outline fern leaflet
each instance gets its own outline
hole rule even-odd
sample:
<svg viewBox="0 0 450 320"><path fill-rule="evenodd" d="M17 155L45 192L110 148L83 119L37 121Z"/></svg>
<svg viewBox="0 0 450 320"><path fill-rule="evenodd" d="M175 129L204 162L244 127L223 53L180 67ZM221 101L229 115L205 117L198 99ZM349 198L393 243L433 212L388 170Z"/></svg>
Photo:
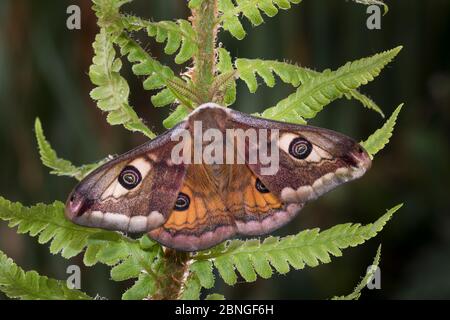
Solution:
<svg viewBox="0 0 450 320"><path fill-rule="evenodd" d="M68 288L66 282L48 278L48 277L39 275L36 271L32 271L26 272L16 265L13 260L7 257L4 253L0 251L0 290L10 298L17 298L25 300L86 300L93 299L86 294L78 290Z"/></svg>
<svg viewBox="0 0 450 320"><path fill-rule="evenodd" d="M297 87L307 81L321 74L319 72L306 68L284 62L281 62L273 60L249 59L244 59L240 58L235 61L236 68L239 71L240 79L245 82L251 93L257 92L258 84L256 76L257 74L263 79L267 86L272 87L275 85L275 78L273 74L277 74L284 83L290 84L295 87ZM384 117L384 114L378 105L368 97L355 89L345 94L346 98L358 100L365 108L374 110Z"/></svg>
<svg viewBox="0 0 450 320"><path fill-rule="evenodd" d="M395 57L402 48L397 46L397 48L352 62L349 62L335 71L326 70L319 75L307 81L297 89L297 91L279 102L275 106L265 110L261 116L271 119L290 122L305 123L304 118L309 119L314 117L328 104L362 85L371 81L380 74L381 69Z"/></svg>
<svg viewBox="0 0 450 320"><path fill-rule="evenodd" d="M97 106L103 111L108 112L107 121L112 125L124 125L128 130L141 132L150 138L154 138L156 136L139 118L133 109L128 103L129 91L129 87L126 81L120 74L122 64L120 60L115 58L116 54L112 41L112 35L107 33L106 29L101 29L100 33L97 35L93 45L95 54L89 73L91 81L98 87L91 91L91 97L97 101Z"/></svg>
<svg viewBox="0 0 450 320"><path fill-rule="evenodd" d="M375 155L386 146L392 136L393 131L395 126L398 115L402 108L403 104L400 104L395 110L390 117L381 128L377 130L365 141L360 143L372 157Z"/></svg>
<svg viewBox="0 0 450 320"><path fill-rule="evenodd" d="M147 21L137 17L128 15L129 16L122 16L122 20L125 24L128 30L135 30L146 29L149 36L154 37L157 42L162 43L166 43L164 49L164 53L171 55L178 51L178 53L175 57L175 61L177 64L181 64L191 59L198 50L197 42L195 33L190 22L186 20L180 19L175 22L173 21L163 21L155 22Z"/></svg>
<svg viewBox="0 0 450 320"><path fill-rule="evenodd" d="M36 118L35 123L35 131L41 160L44 165L53 170L49 173L61 176L67 176L76 178L77 180L81 180L87 175L94 170L99 166L105 163L108 159L103 160L97 163L90 164L81 166L82 167L76 167L69 161L58 157L55 150L53 150L49 142L47 141L43 131L41 122L40 122L39 118Z"/></svg>
<svg viewBox="0 0 450 320"><path fill-rule="evenodd" d="M328 263L332 261L330 255L337 257L342 255L341 250L361 244L377 235L392 216L403 205L398 205L391 209L375 222L364 226L349 223L335 226L322 232L318 229L306 230L295 235L282 238L269 236L262 243L258 240L250 240L246 241L234 240L220 245L210 250L199 253L192 258L196 261L191 265L190 271L197 275L201 284L209 287L213 278L211 263L218 269L220 275L228 285L234 285L237 280L236 269L247 282L255 281L258 275L265 279L271 277L274 269L281 274L287 273L291 266L295 269L302 269L306 266L314 267L322 263Z"/></svg>
<svg viewBox="0 0 450 320"><path fill-rule="evenodd" d="M273 17L278 13L278 9L286 10L291 8L291 4L297 4L301 2L301 0L226 0L218 0L218 6L219 12L222 14L220 18L223 28L231 33L237 39L241 40L245 37L246 33L238 17L242 14L244 16L255 26L257 26L264 22L261 11L265 13L268 17Z"/></svg>
<svg viewBox="0 0 450 320"><path fill-rule="evenodd" d="M372 264L368 269L365 276L364 276L360 282L350 294L345 296L337 296L332 298L332 300L358 300L361 295L361 292L373 278L378 267L380 262L381 252L381 245L377 248L377 252Z"/></svg>

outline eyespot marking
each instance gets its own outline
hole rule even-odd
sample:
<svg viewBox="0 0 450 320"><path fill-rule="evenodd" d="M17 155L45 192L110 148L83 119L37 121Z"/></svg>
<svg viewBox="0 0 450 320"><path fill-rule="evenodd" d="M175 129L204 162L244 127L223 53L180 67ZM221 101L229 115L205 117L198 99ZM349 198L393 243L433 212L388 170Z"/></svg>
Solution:
<svg viewBox="0 0 450 320"><path fill-rule="evenodd" d="M184 193L180 192L175 203L174 210L179 211L184 211L188 209L190 205L190 200L189 196Z"/></svg>
<svg viewBox="0 0 450 320"><path fill-rule="evenodd" d="M136 167L129 165L123 169L118 178L118 182L119 182L121 186L128 190L134 189L142 180L142 176L140 172Z"/></svg>
<svg viewBox="0 0 450 320"><path fill-rule="evenodd" d="M266 187L261 181L259 178L257 178L255 184L256 189L261 193L268 193L270 192Z"/></svg>
<svg viewBox="0 0 450 320"><path fill-rule="evenodd" d="M311 152L313 147L311 143L307 140L303 138L299 137L293 139L290 144L289 147L289 154L295 158L302 160L307 158Z"/></svg>

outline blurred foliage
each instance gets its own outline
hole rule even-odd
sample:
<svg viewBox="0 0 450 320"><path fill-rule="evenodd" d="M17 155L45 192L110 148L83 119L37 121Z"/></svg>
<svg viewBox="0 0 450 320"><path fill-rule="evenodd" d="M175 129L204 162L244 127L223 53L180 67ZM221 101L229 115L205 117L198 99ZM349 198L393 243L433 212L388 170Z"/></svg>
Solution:
<svg viewBox="0 0 450 320"><path fill-rule="evenodd" d="M389 13L382 18L382 30L370 32L365 25L367 15L364 7L333 0L304 0L300 10L281 11L256 30L244 21L248 42L238 42L225 32L222 41L235 57L272 59L282 57L306 67L335 69L346 61L373 54L381 49L404 45L402 56L373 83L364 90L375 98L386 114L391 114L394 106L405 100L408 107L404 110L395 135L385 153L363 179L352 183L307 206L293 222L279 231L278 235L292 234L301 229L319 226L323 228L345 221L369 222L376 219L379 207L388 207L394 202L406 202L402 212L383 235L382 291L367 291L362 297L405 298L450 298L450 278L447 274L450 261L450 224L448 194L450 152L449 148L450 62L448 39L450 35L450 3L444 1L398 0L390 4ZM28 204L65 199L73 184L72 180L50 176L40 163L33 135L34 118L39 115L45 124L47 136L60 155L77 163L90 163L111 153L121 153L145 141L144 137L107 125L88 94L92 88L87 75L92 55L91 44L97 31L90 1L79 1L82 11L82 31L69 31L65 28L66 8L73 2L65 0L58 1L4 0L0 2L0 139L2 183L0 193L7 198ZM354 284L356 270L368 261L377 244L372 242L373 250L355 250L333 264L322 266L313 271L296 272L251 284L240 284L218 290L228 298L327 297L337 292L348 292ZM42 274L64 279L67 266L74 263L83 266L79 256L68 262L57 256L48 259L47 248L40 246L26 236L20 235L0 224L0 247L24 269L36 269ZM381 125L381 118L367 117L355 101L337 101L310 123L343 132L361 140ZM157 20L187 16L185 2L180 0L166 1L138 1L126 7L131 13ZM167 117L169 110L155 110L150 103L151 92L143 91L139 81L125 75L130 81L131 103L154 132L162 132L161 120ZM262 106L272 105L288 94L290 88L280 84L274 89L261 88L256 96L241 90L235 106L248 113L263 111ZM99 286L110 297L118 298L128 283L114 284L108 281L108 270L100 266L83 270L82 287L94 297ZM162 55L164 44L144 43L157 59L179 70L185 69ZM131 65L125 65L123 70L130 70Z"/></svg>

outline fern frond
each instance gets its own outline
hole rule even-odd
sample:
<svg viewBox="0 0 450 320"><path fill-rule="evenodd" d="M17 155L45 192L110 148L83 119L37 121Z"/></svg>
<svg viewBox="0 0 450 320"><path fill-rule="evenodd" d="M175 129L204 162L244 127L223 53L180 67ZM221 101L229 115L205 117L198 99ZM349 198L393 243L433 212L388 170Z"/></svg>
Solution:
<svg viewBox="0 0 450 320"><path fill-rule="evenodd" d="M123 31L123 25L121 22L119 10L123 5L127 3L132 2L132 0L92 0L93 5L92 7L97 17L97 23L100 28L106 29L108 33L117 33Z"/></svg>
<svg viewBox="0 0 450 320"><path fill-rule="evenodd" d="M122 296L122 300L142 300L147 298L154 294L156 287L154 279L148 274L144 273L140 273L138 279L133 286L124 292Z"/></svg>
<svg viewBox="0 0 450 320"><path fill-rule="evenodd" d="M202 286L201 285L199 279L196 274L191 274L184 285L184 287L182 293L180 297L181 300L199 300Z"/></svg>
<svg viewBox="0 0 450 320"><path fill-rule="evenodd" d="M281 274L287 273L291 266L295 269L302 269L306 266L314 267L322 263L331 263L331 256L338 257L342 255L341 250L350 247L355 247L376 236L393 215L403 205L399 205L389 210L375 222L364 226L357 224L342 224L321 232L318 228L301 232L296 235L282 238L269 236L262 243L258 240L250 240L246 241L234 240L220 245L210 250L201 252L192 258L196 261L191 265L190 270L200 278L206 279L199 283L210 285L212 270L207 263L212 263L227 284L232 285L237 281L236 269L247 282L255 281L258 275L265 279L271 277L274 269Z"/></svg>
<svg viewBox="0 0 450 320"><path fill-rule="evenodd" d="M99 229L89 228L78 226L64 218L64 204L60 202L56 202L50 205L39 204L32 207L26 207L19 203L13 203L1 197L0 198L0 220L9 221L9 227L16 227L19 234L29 233L32 237L39 236L37 241L41 244L50 242L50 250L52 254L56 254L60 252L66 258L73 257L82 251L86 245L89 237L99 231Z"/></svg>
<svg viewBox="0 0 450 320"><path fill-rule="evenodd" d="M159 278L162 276L155 271L157 268L157 263L163 254L162 251L162 247L145 235L140 239L139 244L133 243L133 245L128 247L129 255L126 259L124 259L111 270L111 278L116 281L121 281L133 278L138 278L134 284L122 295L122 300L141 300L151 296L156 292Z"/></svg>
<svg viewBox="0 0 450 320"><path fill-rule="evenodd" d="M28 233L32 238L38 236L38 242L41 244L50 243L50 252L53 254L61 253L64 258L70 258L80 253L86 248L84 259L84 263L89 266L99 262L109 265L114 265L127 258L132 254L135 261L141 261L147 259L151 261L150 257L155 255L154 250L158 250L159 246L143 249L138 241L130 239L116 232L110 231L103 231L99 229L80 226L74 224L65 218L64 213L64 204L60 202L56 202L50 205L39 204L31 207L26 207L19 203L14 203L5 199L0 196L0 219L9 222L8 226L12 228L17 226L17 232L20 234Z"/></svg>
<svg viewBox="0 0 450 320"><path fill-rule="evenodd" d="M355 288L351 294L344 296L337 296L332 298L332 300L358 300L361 295L361 292L373 278L378 267L380 262L381 254L381 245L379 245L376 255L370 267L366 272L366 274Z"/></svg>
<svg viewBox="0 0 450 320"><path fill-rule="evenodd" d="M153 105L160 107L175 102L177 98L182 102L187 101L191 104L196 102L192 96L192 92L190 89L190 84L175 76L174 72L168 67L163 65L148 54L137 42L127 35L123 33L114 41L120 46L122 55L126 55L128 59L133 65L132 69L134 74L140 76L147 76L147 77L143 84L144 90L166 89L170 90L160 94L151 98ZM173 86L174 83L178 86Z"/></svg>
<svg viewBox="0 0 450 320"><path fill-rule="evenodd" d="M372 5L380 5L384 7L384 15L386 15L388 13L389 9L388 5L381 0L352 0L356 3L359 3L367 6Z"/></svg>
<svg viewBox="0 0 450 320"><path fill-rule="evenodd" d="M239 19L241 14L247 18L251 22L253 26L257 26L264 22L261 11L269 17L273 17L278 13L278 9L286 10L291 8L291 4L298 4L302 0L224 0L218 0L218 8L221 15L219 20L225 30L229 31L237 39L241 40L245 37L246 33Z"/></svg>
<svg viewBox="0 0 450 320"><path fill-rule="evenodd" d="M141 300L153 294L156 289L157 281L153 266L155 262L162 254L162 247L150 240L146 240L151 244L143 245L142 241L146 236L137 241L122 236L117 233L105 232L101 232L93 235L89 238L83 262L86 266L91 266L99 262L113 267L111 270L111 279L115 281L122 281L134 278L137 278L136 282L122 295L122 299L127 300L131 299L136 300Z"/></svg>
<svg viewBox="0 0 450 320"><path fill-rule="evenodd" d="M16 298L24 300L88 300L93 298L78 290L68 288L66 282L48 278L48 277L39 275L37 272L33 271L26 272L19 267L0 250L0 291L10 298Z"/></svg>
<svg viewBox="0 0 450 320"><path fill-rule="evenodd" d="M238 58L235 62L236 69L238 70L240 79L244 81L251 93L255 93L258 87L258 82L256 76L257 74L263 79L265 84L270 87L274 87L275 81L274 73L285 83L290 84L295 87L296 87L318 74L315 71L295 65L274 60L250 59Z"/></svg>
<svg viewBox="0 0 450 320"><path fill-rule="evenodd" d="M327 104L339 98L362 85L366 84L378 76L382 68L391 61L400 51L402 47L397 48L352 62L349 62L335 71L326 70L319 75L307 81L297 89L297 91L281 101L275 106L263 111L262 116L271 119L283 121L305 123L304 119L314 118Z"/></svg>
<svg viewBox="0 0 450 320"><path fill-rule="evenodd" d="M203 0L189 0L188 7L191 9L195 9L199 8Z"/></svg>
<svg viewBox="0 0 450 320"><path fill-rule="evenodd" d="M129 15L122 15L122 20L125 24L127 29L135 30L146 29L149 36L154 37L157 42L161 43L165 43L164 52L167 54L172 55L178 51L178 53L175 57L175 62L178 64L182 64L192 58L198 49L195 33L190 22L186 20L180 19L175 22L173 21L163 21L155 22L147 21L137 17Z"/></svg>
<svg viewBox="0 0 450 320"><path fill-rule="evenodd" d="M395 110L390 117L381 128L377 130L365 141L360 143L372 157L378 153L381 150L388 144L393 132L396 122L398 116L404 104L400 104Z"/></svg>
<svg viewBox="0 0 450 320"><path fill-rule="evenodd" d="M189 113L189 108L183 105L179 105L164 121L163 119L163 124L165 128L169 129L173 127L187 117Z"/></svg>
<svg viewBox="0 0 450 320"><path fill-rule="evenodd" d="M218 48L218 58L217 69L221 75L232 74L232 78L228 85L225 88L223 99L223 104L227 106L233 104L236 99L236 81L235 79L236 75L235 70L233 66L232 59L230 54L227 50L223 48Z"/></svg>
<svg viewBox="0 0 450 320"><path fill-rule="evenodd" d="M55 254L60 253L65 258L70 258L77 255L85 250L83 261L86 266L91 266L99 262L113 267L111 271L111 278L116 281L120 281L139 277L137 285L150 277L152 281L146 281L147 286L152 286L154 281L152 265L162 254L162 248L146 236L139 241L128 238L116 232L78 226L67 220L64 216L64 204L59 202L49 205L39 204L32 207L25 207L19 203L13 203L0 196L0 220L9 221L9 227L17 227L17 232L21 234L28 233L34 237L38 236L38 242L42 244L50 242L50 253ZM127 294L132 295L132 292Z"/></svg>
<svg viewBox="0 0 450 320"><path fill-rule="evenodd" d="M221 294L213 293L215 294L210 294L204 299L207 300L225 300L225 296L224 296Z"/></svg>
<svg viewBox="0 0 450 320"><path fill-rule="evenodd" d="M321 74L317 71L284 62L274 60L246 59L240 58L235 61L236 68L239 72L240 78L245 82L251 93L257 92L258 84L256 75L259 75L267 86L272 87L275 85L275 79L274 74L276 74L283 82L291 85L297 87L307 81ZM379 113L383 117L385 116L379 106L371 99L355 89L345 94L346 98L358 100L364 107L371 109Z"/></svg>
<svg viewBox="0 0 450 320"><path fill-rule="evenodd" d="M354 99L358 101L366 108L374 111L381 115L382 119L383 118L385 117L384 113L378 105L370 98L364 94L357 90L352 90L348 93L345 93L344 96L349 100Z"/></svg>
<svg viewBox="0 0 450 320"><path fill-rule="evenodd" d="M105 163L108 159L103 160L96 163L76 167L69 161L58 157L55 150L51 146L47 140L44 134L40 120L36 117L35 124L35 132L39 151L41 160L44 165L53 170L49 173L61 176L66 176L73 177L80 181L91 172L101 165Z"/></svg>
<svg viewBox="0 0 450 320"><path fill-rule="evenodd" d="M209 289L213 287L214 286L215 278L213 272L213 265L211 261L209 260L202 260L195 263L190 267L190 271L196 274L200 283L202 287Z"/></svg>
<svg viewBox="0 0 450 320"><path fill-rule="evenodd" d="M89 75L91 80L97 87L91 91L91 97L97 101L97 106L103 111L108 112L107 121L112 125L122 125L129 130L141 132L152 139L157 136L147 127L128 103L129 93L129 87L126 80L120 74L122 63L120 59L116 59L116 52L113 46L113 42L112 35L102 28L96 38L93 44L95 55L89 71Z"/></svg>

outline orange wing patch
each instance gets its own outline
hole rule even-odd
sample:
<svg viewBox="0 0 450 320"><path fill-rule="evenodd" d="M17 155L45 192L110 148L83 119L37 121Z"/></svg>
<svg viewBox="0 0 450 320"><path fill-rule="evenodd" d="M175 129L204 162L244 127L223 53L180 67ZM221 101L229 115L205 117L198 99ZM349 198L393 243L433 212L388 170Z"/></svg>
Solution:
<svg viewBox="0 0 450 320"><path fill-rule="evenodd" d="M188 169L183 186L179 192L177 202L168 219L163 226L149 232L149 236L164 245L182 250L191 251L208 248L238 233L245 234L260 234L268 231L286 221L286 212L280 210L283 206L276 196L269 191L249 169L246 165L233 165L225 167L211 167L199 165L191 165Z"/></svg>
<svg viewBox="0 0 450 320"><path fill-rule="evenodd" d="M254 216L265 215L271 211L281 208L282 204L275 195L272 194L269 190L261 189L264 185L260 182L260 191L257 188L257 178L246 166L241 168L235 167L232 171L233 178L230 182L229 189L230 189L227 198L227 203L231 212L240 219L245 219L245 213Z"/></svg>
<svg viewBox="0 0 450 320"><path fill-rule="evenodd" d="M167 221L163 226L149 232L150 237L169 247L187 251L194 251L207 248L233 236L236 232L236 227L233 219L223 201L218 187L219 183L209 171L204 166L196 165L190 165L183 185L178 196L184 199L179 205L176 204ZM186 199L190 199L188 205Z"/></svg>
<svg viewBox="0 0 450 320"><path fill-rule="evenodd" d="M228 215L226 209L221 200L218 196L211 195L206 199L200 196L196 195L188 185L185 185L180 191L189 197L190 201L189 205L186 210L178 211L180 210L173 210L170 215L169 218L163 226L163 228L176 231L188 229L192 231L206 227L212 223L212 220L227 220Z"/></svg>
<svg viewBox="0 0 450 320"><path fill-rule="evenodd" d="M272 209L277 209L282 206L281 202L270 192L262 192L257 190L256 186L257 178L253 175L250 180L251 184L246 187L244 194L244 205L246 212L254 214L262 213L266 213Z"/></svg>

